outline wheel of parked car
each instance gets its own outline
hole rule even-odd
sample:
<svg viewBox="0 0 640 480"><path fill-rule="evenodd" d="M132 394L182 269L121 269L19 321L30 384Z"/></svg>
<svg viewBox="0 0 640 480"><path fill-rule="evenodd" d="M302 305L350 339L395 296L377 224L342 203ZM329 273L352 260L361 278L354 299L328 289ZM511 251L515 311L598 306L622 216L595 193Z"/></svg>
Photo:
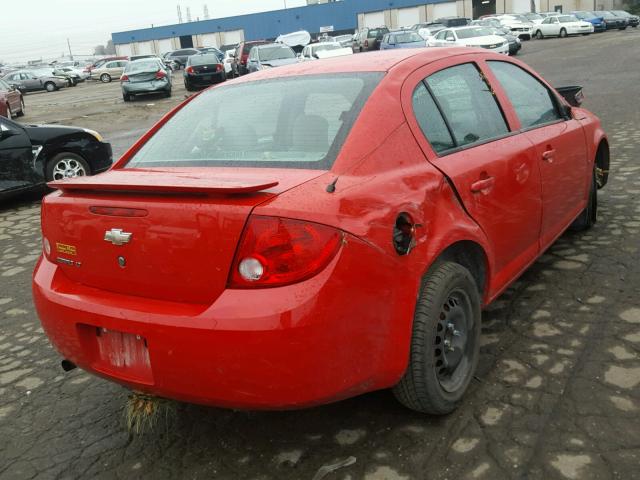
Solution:
<svg viewBox="0 0 640 480"><path fill-rule="evenodd" d="M543 39L544 37L544 36L540 30L537 30L535 34L535 37L538 39Z"/></svg>
<svg viewBox="0 0 640 480"><path fill-rule="evenodd" d="M88 163L79 155L69 152L62 152L55 156L46 166L46 177L47 181L60 180L67 178L90 175L91 173Z"/></svg>
<svg viewBox="0 0 640 480"><path fill-rule="evenodd" d="M20 111L15 114L19 117L21 117L25 115L25 106L24 101L21 97L21 107Z"/></svg>
<svg viewBox="0 0 640 480"><path fill-rule="evenodd" d="M105 73L100 76L100 80L104 83L110 83L111 81L112 80L110 75L106 73Z"/></svg>
<svg viewBox="0 0 640 480"><path fill-rule="evenodd" d="M45 90L48 92L52 92L58 89L54 82L46 82L44 85Z"/></svg>
<svg viewBox="0 0 640 480"><path fill-rule="evenodd" d="M423 279L421 290L415 311L409 361L408 367L401 381L393 389L395 395L401 403L414 410L431 414L445 414L454 410L464 394L475 370L479 354L479 343L481 324L481 298L475 281L469 271L459 264L451 262L442 262L435 265Z"/></svg>
<svg viewBox="0 0 640 480"><path fill-rule="evenodd" d="M567 37L567 32L565 28L561 28L560 33L559 31L559 36L560 38L564 38Z"/></svg>
<svg viewBox="0 0 640 480"><path fill-rule="evenodd" d="M129 102L133 100L133 99L132 95L124 93L123 94L123 98L124 102Z"/></svg>
<svg viewBox="0 0 640 480"><path fill-rule="evenodd" d="M13 118L13 114L10 106L7 102L6 107L6 114L8 119L12 119Z"/></svg>
<svg viewBox="0 0 640 480"><path fill-rule="evenodd" d="M173 91L169 90L165 92L164 96L168 98L171 97L172 93L172 92Z"/></svg>
<svg viewBox="0 0 640 480"><path fill-rule="evenodd" d="M597 211L598 207L597 194L598 186L597 188L596 173L594 168L591 184L588 203L586 207L579 216L575 219L570 228L575 231L579 231L588 229L594 225L597 221Z"/></svg>

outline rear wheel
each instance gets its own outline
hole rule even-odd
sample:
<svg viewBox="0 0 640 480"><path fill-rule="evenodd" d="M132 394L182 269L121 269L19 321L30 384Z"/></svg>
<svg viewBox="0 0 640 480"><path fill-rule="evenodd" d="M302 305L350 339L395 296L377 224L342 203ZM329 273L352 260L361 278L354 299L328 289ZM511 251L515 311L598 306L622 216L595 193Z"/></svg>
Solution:
<svg viewBox="0 0 640 480"><path fill-rule="evenodd" d="M587 205L580 215L575 219L570 228L575 231L582 231L591 228L597 221L597 211L598 207L596 174L594 170L592 177L588 201Z"/></svg>
<svg viewBox="0 0 640 480"><path fill-rule="evenodd" d="M132 95L124 93L123 94L123 98L124 102L128 102L132 101Z"/></svg>
<svg viewBox="0 0 640 480"><path fill-rule="evenodd" d="M540 30L537 30L535 36L538 39L543 39L544 37L544 36Z"/></svg>
<svg viewBox="0 0 640 480"><path fill-rule="evenodd" d="M6 112L8 120L13 118L13 113L9 104L7 102L6 107Z"/></svg>
<svg viewBox="0 0 640 480"><path fill-rule="evenodd" d="M562 28L559 33L559 37L562 38L568 37L567 36L567 32L565 28Z"/></svg>
<svg viewBox="0 0 640 480"><path fill-rule="evenodd" d="M56 90L58 90L57 89L56 85L52 82L48 82L44 84L44 87L47 92L52 92Z"/></svg>
<svg viewBox="0 0 640 480"><path fill-rule="evenodd" d="M105 73L100 76L100 80L104 83L108 83L112 80L110 75L106 73Z"/></svg>
<svg viewBox="0 0 640 480"><path fill-rule="evenodd" d="M20 117L24 116L25 114L25 108L24 101L21 97L21 108L19 112L17 112L17 116Z"/></svg>
<svg viewBox="0 0 640 480"><path fill-rule="evenodd" d="M164 91L164 96L167 98L171 97L172 93L171 89L170 89L165 92Z"/></svg>
<svg viewBox="0 0 640 480"><path fill-rule="evenodd" d="M60 180L67 178L90 175L91 171L87 162L79 155L69 152L62 152L54 157L52 160L47 163L46 170L46 175L47 181Z"/></svg>
<svg viewBox="0 0 640 480"><path fill-rule="evenodd" d="M429 273L424 277L414 316L409 363L403 378L393 389L396 398L410 409L431 414L446 414L456 409L474 374L478 360L481 323L481 301L477 286L470 272L461 265L451 262L444 262L435 265Z"/></svg>

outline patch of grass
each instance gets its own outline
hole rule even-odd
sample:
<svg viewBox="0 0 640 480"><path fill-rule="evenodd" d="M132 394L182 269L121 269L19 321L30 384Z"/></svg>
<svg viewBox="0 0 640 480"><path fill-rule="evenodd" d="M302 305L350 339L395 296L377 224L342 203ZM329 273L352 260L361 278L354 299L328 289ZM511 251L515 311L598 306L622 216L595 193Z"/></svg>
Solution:
<svg viewBox="0 0 640 480"><path fill-rule="evenodd" d="M168 427L169 418L175 416L175 403L171 401L157 397L137 392L132 392L128 397L124 410L125 419L128 431L139 435L148 432L153 431L162 419Z"/></svg>

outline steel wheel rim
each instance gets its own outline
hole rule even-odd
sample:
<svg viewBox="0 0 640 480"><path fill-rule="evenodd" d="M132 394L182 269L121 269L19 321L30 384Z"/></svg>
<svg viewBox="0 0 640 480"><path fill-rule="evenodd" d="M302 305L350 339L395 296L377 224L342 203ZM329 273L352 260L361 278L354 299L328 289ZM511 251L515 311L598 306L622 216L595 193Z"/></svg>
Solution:
<svg viewBox="0 0 640 480"><path fill-rule="evenodd" d="M473 331L475 327L474 323L472 303L467 293L460 289L455 289L448 294L440 309L434 342L434 366L437 379L442 389L449 393L454 393L464 386L472 366L472 356L475 348Z"/></svg>
<svg viewBox="0 0 640 480"><path fill-rule="evenodd" d="M77 160L73 158L64 158L55 163L52 176L54 180L61 180L67 178L74 178L80 176L85 176L86 172L84 166Z"/></svg>

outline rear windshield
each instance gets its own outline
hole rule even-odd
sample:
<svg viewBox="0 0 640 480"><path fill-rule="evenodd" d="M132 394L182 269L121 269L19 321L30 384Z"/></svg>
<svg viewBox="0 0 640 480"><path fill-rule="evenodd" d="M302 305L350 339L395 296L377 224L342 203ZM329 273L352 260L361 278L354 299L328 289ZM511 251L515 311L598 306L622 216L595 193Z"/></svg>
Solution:
<svg viewBox="0 0 640 480"><path fill-rule="evenodd" d="M258 54L260 61L266 61L295 58L295 54L291 48L284 46L272 46L267 47L259 47Z"/></svg>
<svg viewBox="0 0 640 480"><path fill-rule="evenodd" d="M140 60L128 63L125 69L125 73L153 72L159 71L160 67L159 61L154 59L155 60Z"/></svg>
<svg viewBox="0 0 640 480"><path fill-rule="evenodd" d="M207 65L219 63L219 57L215 54L202 54L200 55L195 55L188 58L188 63L193 66Z"/></svg>
<svg viewBox="0 0 640 480"><path fill-rule="evenodd" d="M364 104L384 74L376 73L355 73L279 78L257 82L224 85L204 92L177 112L129 161L127 168L162 167L257 167L330 169L344 141Z"/></svg>
<svg viewBox="0 0 640 480"><path fill-rule="evenodd" d="M408 43L424 41L425 40L416 33L412 32L404 32L406 33L397 34L393 35L397 43Z"/></svg>
<svg viewBox="0 0 640 480"><path fill-rule="evenodd" d="M379 37L387 33L389 33L389 30L386 28L383 28L379 29L373 29L369 30L368 35L368 37Z"/></svg>

